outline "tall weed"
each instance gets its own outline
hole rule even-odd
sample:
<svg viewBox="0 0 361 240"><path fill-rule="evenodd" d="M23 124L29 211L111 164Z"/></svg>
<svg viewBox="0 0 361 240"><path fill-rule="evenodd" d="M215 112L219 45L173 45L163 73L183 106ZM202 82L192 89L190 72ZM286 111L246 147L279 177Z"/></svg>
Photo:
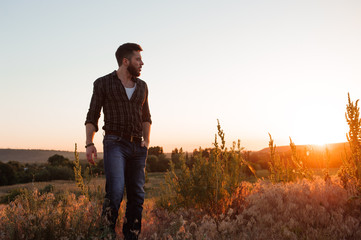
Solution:
<svg viewBox="0 0 361 240"><path fill-rule="evenodd" d="M235 142L229 151L225 145L225 135L218 121L217 128L218 132L215 136L214 147L211 151L208 157L202 154L203 150L200 148L198 152L194 157L194 162L191 168L185 162L184 153L179 156L180 170L176 170L174 164L171 163L171 170L167 172L165 179L166 184L162 188L162 193L160 198L157 203L160 207L170 210L175 210L181 208L196 208L205 211L212 216L225 210L229 204L230 197L236 190L239 185L246 177L242 169L247 166L255 175L255 171L250 164L243 157L239 140L237 145ZM220 143L218 142L219 137Z"/></svg>
<svg viewBox="0 0 361 240"><path fill-rule="evenodd" d="M291 155L290 159L286 158L287 159L281 159L279 155L277 154L276 150L276 146L272 137L269 133L270 141L269 139L270 157L269 166L270 174L269 178L271 182L275 183L280 182L289 182L294 181L305 178L309 179L313 179L313 174L312 170L305 166L304 162L303 162L301 157L296 150L296 146L290 137L290 141Z"/></svg>
<svg viewBox="0 0 361 240"><path fill-rule="evenodd" d="M348 93L348 103L346 106L346 111L345 116L349 127L349 131L346 135L350 146L351 154L343 158L343 163L338 173L338 174L343 182L344 187L347 188L350 182L358 182L358 191L357 195L361 193L361 188L360 184L361 180L361 126L360 111L358 105L358 99L356 102L352 102Z"/></svg>

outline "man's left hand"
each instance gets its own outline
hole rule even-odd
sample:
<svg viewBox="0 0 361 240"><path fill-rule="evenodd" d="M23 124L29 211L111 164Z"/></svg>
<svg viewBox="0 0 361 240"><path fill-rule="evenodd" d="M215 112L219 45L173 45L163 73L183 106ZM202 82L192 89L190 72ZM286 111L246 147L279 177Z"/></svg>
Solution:
<svg viewBox="0 0 361 240"><path fill-rule="evenodd" d="M149 141L142 141L141 144L142 147L146 147L148 150L149 145Z"/></svg>

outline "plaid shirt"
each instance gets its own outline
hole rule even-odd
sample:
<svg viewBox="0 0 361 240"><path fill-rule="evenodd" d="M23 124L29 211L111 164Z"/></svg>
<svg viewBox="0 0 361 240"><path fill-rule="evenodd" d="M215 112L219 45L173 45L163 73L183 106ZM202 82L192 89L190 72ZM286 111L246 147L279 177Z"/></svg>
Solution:
<svg viewBox="0 0 361 240"><path fill-rule="evenodd" d="M100 115L101 109L103 106L104 120L104 124L103 128L106 132L110 132L122 134L126 134L138 137L142 137L142 123L147 122L152 123L148 102L148 91L147 84L139 78L133 78L133 80L136 84L136 88L130 100L129 100L124 87L117 75L115 71L107 75L99 78L93 83L93 94L91 99L89 111L88 111L85 124L90 123L94 125L98 132L98 122Z"/></svg>

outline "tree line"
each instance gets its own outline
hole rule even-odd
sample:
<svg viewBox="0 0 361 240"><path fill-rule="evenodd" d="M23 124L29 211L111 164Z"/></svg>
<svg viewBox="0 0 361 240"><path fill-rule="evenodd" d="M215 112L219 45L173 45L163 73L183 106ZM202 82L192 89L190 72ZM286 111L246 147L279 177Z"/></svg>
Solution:
<svg viewBox="0 0 361 240"><path fill-rule="evenodd" d="M10 161L7 163L0 162L0 186L31 182L59 180L74 180L74 162L61 155L56 154L48 158L47 163L41 164L36 163L32 164L27 163L23 164L16 161ZM210 155L214 148L196 149L190 153L184 152L182 148L176 148L172 150L170 158L163 152L163 147L159 146L153 146L148 149L148 155L146 163L146 172L165 172L169 170L172 163L175 169L180 169L183 160L188 167L192 168L196 160L196 156L200 155L206 159L210 157ZM349 147L340 144L329 149L328 154L324 150L309 146L301 146L297 151L305 166L313 168L325 168L327 166L331 168L338 168L342 163L342 158L346 157ZM256 152L248 151L243 149L241 152L243 158L250 163L255 170L269 169L270 153L267 151L260 151ZM104 173L103 166L103 158L97 161L95 166L90 166L86 160L81 160L82 174L86 170L92 174L101 175ZM291 150L287 150L280 153L280 158L283 162L291 158Z"/></svg>

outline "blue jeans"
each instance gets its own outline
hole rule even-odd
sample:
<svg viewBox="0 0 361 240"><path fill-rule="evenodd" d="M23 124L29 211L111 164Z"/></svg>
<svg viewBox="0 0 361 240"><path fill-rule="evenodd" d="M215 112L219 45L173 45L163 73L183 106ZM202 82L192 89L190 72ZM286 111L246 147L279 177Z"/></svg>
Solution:
<svg viewBox="0 0 361 240"><path fill-rule="evenodd" d="M145 178L145 168L147 153L147 147L141 147L140 142L130 142L114 135L105 135L103 140L104 150L104 167L106 178L106 193L103 208L103 215L111 228L115 230L115 226L121 201L123 200L124 190L126 189L127 202L126 207L125 220L123 226L123 233L126 239L136 239L141 230L141 223L143 206L145 194L144 190Z"/></svg>

